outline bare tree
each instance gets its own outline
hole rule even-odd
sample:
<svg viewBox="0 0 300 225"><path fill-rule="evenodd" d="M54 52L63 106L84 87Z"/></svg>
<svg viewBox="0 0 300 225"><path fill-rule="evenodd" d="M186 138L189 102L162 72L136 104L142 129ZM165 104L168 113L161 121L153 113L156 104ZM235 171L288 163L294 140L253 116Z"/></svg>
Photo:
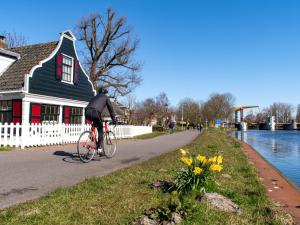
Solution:
<svg viewBox="0 0 300 225"><path fill-rule="evenodd" d="M228 93L224 93L226 94L212 94L207 102L204 104L202 112L203 116L207 121L211 123L212 122L216 119L229 119L232 117L233 111L233 105L235 101L235 99L232 94Z"/></svg>
<svg viewBox="0 0 300 225"><path fill-rule="evenodd" d="M18 34L15 32L10 32L4 31L0 33L0 35L5 37L6 43L8 46L8 48L13 48L23 46L27 44L27 40L24 35L20 34Z"/></svg>
<svg viewBox="0 0 300 225"><path fill-rule="evenodd" d="M250 111L247 115L246 117L245 115L244 121L248 123L255 123L256 121L256 115L252 112L254 111Z"/></svg>
<svg viewBox="0 0 300 225"><path fill-rule="evenodd" d="M290 123L292 120L292 114L294 110L294 107L290 104L286 103L274 102L271 106L267 108L268 114L271 116L275 116L275 122L278 123Z"/></svg>
<svg viewBox="0 0 300 225"><path fill-rule="evenodd" d="M138 123L138 124L142 124L149 125L152 121L152 120L156 118L156 112L155 108L156 104L154 99L152 98L147 98L147 99L137 105L137 108L135 112L135 117Z"/></svg>
<svg viewBox="0 0 300 225"><path fill-rule="evenodd" d="M201 115L200 114L200 104L196 101L190 98L185 98L179 103L177 113L177 118L183 119L184 122L195 125L200 122L201 122L200 119Z"/></svg>
<svg viewBox="0 0 300 225"><path fill-rule="evenodd" d="M168 110L170 106L170 102L168 98L166 93L162 92L156 97L155 108L156 115L158 122L161 126L165 126L168 114Z"/></svg>
<svg viewBox="0 0 300 225"><path fill-rule="evenodd" d="M296 122L298 122L299 124L300 120L300 104L298 104L297 109L296 118Z"/></svg>
<svg viewBox="0 0 300 225"><path fill-rule="evenodd" d="M128 124L132 124L131 125L136 123L134 115L135 112L137 107L137 103L136 96L132 94L128 94L125 98L124 100L123 98L122 104L127 107L128 111L127 120L128 118Z"/></svg>
<svg viewBox="0 0 300 225"><path fill-rule="evenodd" d="M85 43L85 64L90 74L90 77L95 87L99 86L110 89L111 96L126 95L133 91L133 89L141 83L141 77L136 73L141 69L141 64L134 59L134 54L138 46L139 40L132 38L132 29L126 25L126 19L123 17L117 17L115 12L111 9L107 9L106 15L92 14L81 20L77 27L79 39Z"/></svg>

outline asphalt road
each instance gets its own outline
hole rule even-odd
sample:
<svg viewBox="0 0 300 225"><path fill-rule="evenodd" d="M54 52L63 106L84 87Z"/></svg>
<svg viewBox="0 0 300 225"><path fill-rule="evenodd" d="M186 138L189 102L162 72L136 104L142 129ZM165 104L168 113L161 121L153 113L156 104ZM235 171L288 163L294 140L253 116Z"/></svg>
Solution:
<svg viewBox="0 0 300 225"><path fill-rule="evenodd" d="M95 176L103 176L115 170L126 167L133 164L138 163L159 155L163 153L171 151L184 146L194 140L198 134L196 131L186 131L169 135L165 135L146 140L128 140L119 142L117 152L114 158L106 159L105 157L99 158L97 156L95 160L89 163L81 163L76 156L76 145L64 145L47 147L43 147L5 152L0 152L0 208L4 208L12 205L43 196L59 187L65 187L74 185L88 177Z"/></svg>

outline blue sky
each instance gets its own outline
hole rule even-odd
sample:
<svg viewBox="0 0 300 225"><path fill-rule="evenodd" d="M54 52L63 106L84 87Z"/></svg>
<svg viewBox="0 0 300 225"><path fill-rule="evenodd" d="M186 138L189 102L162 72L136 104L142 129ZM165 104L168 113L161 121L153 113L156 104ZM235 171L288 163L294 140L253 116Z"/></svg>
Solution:
<svg viewBox="0 0 300 225"><path fill-rule="evenodd" d="M298 91L300 82L300 1L258 0L180 0L143 0L110 0L42 1L31 1L6 1L1 3L0 14L0 30L13 31L21 33L27 37L30 43L36 43L57 40L59 32L68 29L73 29L80 18L96 11L104 12L107 7L112 7L120 15L126 16L129 24L134 28L134 33L140 38L141 42L136 56L144 65L141 74L144 83L136 89L135 94L139 100L155 96L164 91L169 97L174 106L184 97L190 97L196 100L206 100L211 93L218 92L230 92L236 97L238 105L254 105L267 106L276 101L290 103L296 105L300 102Z"/></svg>

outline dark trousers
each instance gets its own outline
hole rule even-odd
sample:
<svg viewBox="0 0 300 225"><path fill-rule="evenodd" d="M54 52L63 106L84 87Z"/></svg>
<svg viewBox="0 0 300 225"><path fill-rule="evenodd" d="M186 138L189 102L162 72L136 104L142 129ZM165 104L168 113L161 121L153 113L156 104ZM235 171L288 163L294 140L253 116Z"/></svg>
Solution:
<svg viewBox="0 0 300 225"><path fill-rule="evenodd" d="M91 108L87 108L85 112L85 117L91 121L92 121L93 127L94 125L97 129L98 133L98 137L97 148L104 147L102 146L103 140L103 126L101 118L101 113L99 112L95 109Z"/></svg>

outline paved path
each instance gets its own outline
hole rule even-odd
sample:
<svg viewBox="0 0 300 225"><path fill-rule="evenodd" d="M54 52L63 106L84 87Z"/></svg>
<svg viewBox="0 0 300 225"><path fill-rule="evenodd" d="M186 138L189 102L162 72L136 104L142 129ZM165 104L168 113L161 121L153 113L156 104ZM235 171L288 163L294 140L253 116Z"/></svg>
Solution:
<svg viewBox="0 0 300 225"><path fill-rule="evenodd" d="M77 157L72 156L76 151L75 145L64 145L52 147L43 147L36 149L19 150L8 152L0 152L0 208L8 207L14 204L22 202L42 196L59 187L71 186L83 180L88 177L95 176L102 176L118 169L140 162L186 145L196 138L199 133L192 131L186 131L169 135L164 135L152 139L135 141L120 141L115 157L111 159L101 158L96 158L95 161L85 164L80 162Z"/></svg>

